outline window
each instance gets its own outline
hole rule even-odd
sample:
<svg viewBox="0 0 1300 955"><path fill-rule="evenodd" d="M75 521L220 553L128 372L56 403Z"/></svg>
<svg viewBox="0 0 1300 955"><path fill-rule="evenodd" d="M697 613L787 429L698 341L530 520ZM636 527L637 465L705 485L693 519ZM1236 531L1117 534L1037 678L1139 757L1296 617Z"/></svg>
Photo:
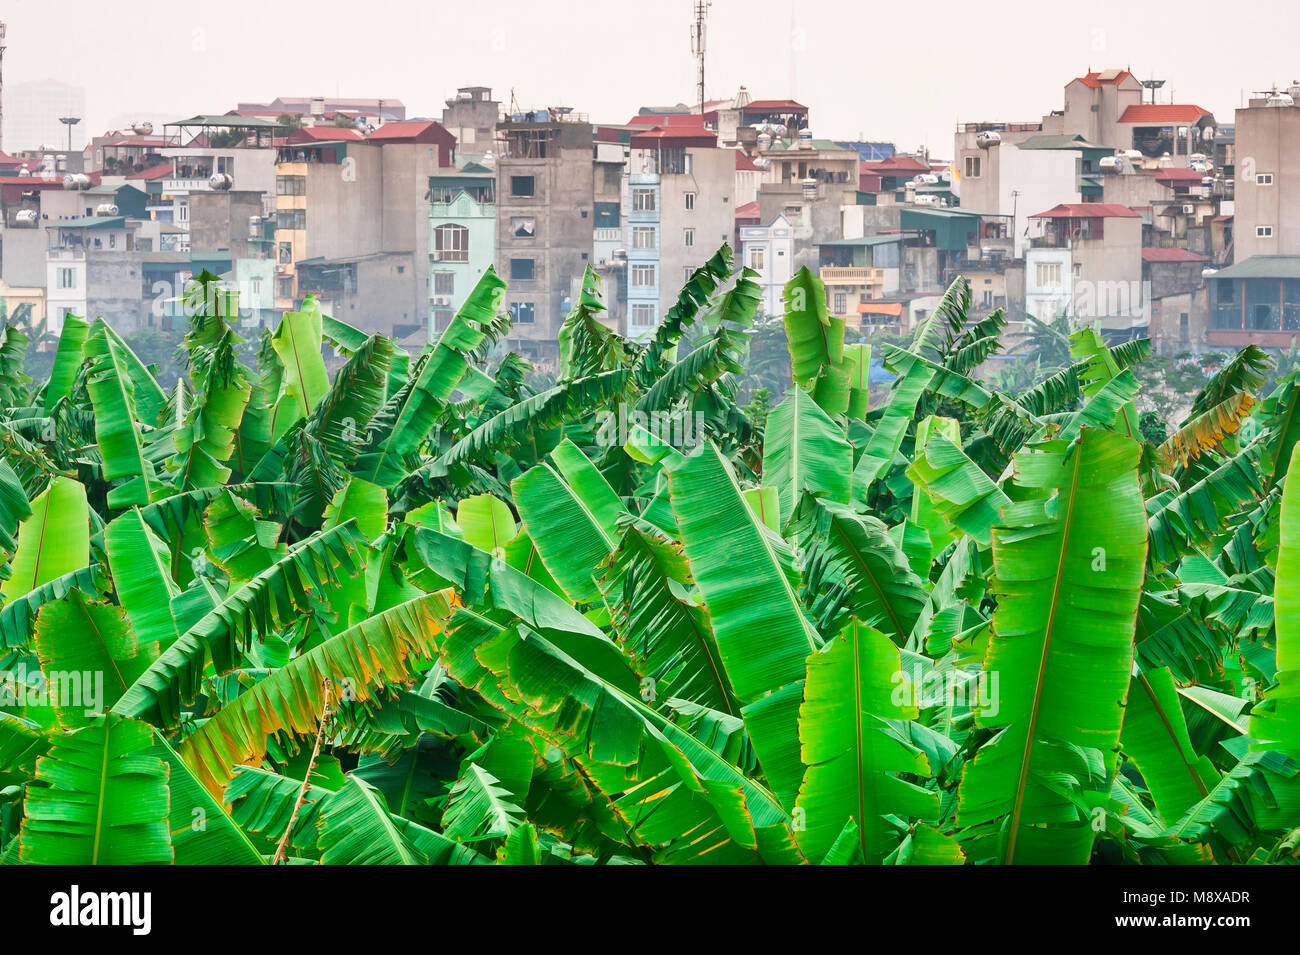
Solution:
<svg viewBox="0 0 1300 955"><path fill-rule="evenodd" d="M633 188L631 191L632 207L633 211L642 212L652 212L656 210L656 191L652 188Z"/></svg>
<svg viewBox="0 0 1300 955"><path fill-rule="evenodd" d="M72 289L76 287L75 273L72 268L59 268L57 278L57 287L60 289Z"/></svg>
<svg viewBox="0 0 1300 955"><path fill-rule="evenodd" d="M535 180L533 176L511 176L511 195L517 197L533 197L535 194Z"/></svg>
<svg viewBox="0 0 1300 955"><path fill-rule="evenodd" d="M847 309L847 294L838 292L834 294L833 312L837 315L843 315Z"/></svg>
<svg viewBox="0 0 1300 955"><path fill-rule="evenodd" d="M965 178L981 178L981 157L977 156L967 156L965 159L965 169L964 174Z"/></svg>
<svg viewBox="0 0 1300 955"><path fill-rule="evenodd" d="M531 324L535 323L535 306L533 302L515 302L510 304L509 310L512 322L516 324Z"/></svg>
<svg viewBox="0 0 1300 955"><path fill-rule="evenodd" d="M1273 227L1270 225L1261 225L1256 227L1256 238L1271 238L1273 235Z"/></svg>
<svg viewBox="0 0 1300 955"><path fill-rule="evenodd" d="M516 238L535 238L535 217L529 216L512 216L510 223L511 235Z"/></svg>
<svg viewBox="0 0 1300 955"><path fill-rule="evenodd" d="M294 280L292 276L285 276L277 278L277 297L283 299L292 299L294 290Z"/></svg>
<svg viewBox="0 0 1300 955"><path fill-rule="evenodd" d="M630 325L635 328L645 328L652 327L655 323L655 305L647 303L633 303L630 307Z"/></svg>
<svg viewBox="0 0 1300 955"><path fill-rule="evenodd" d="M436 296L450 296L454 295L455 285L455 274L451 272L435 272L433 276L433 291Z"/></svg>
<svg viewBox="0 0 1300 955"><path fill-rule="evenodd" d="M433 311L434 321L434 328L435 332L442 332L449 326L455 314L452 310L446 309L437 309Z"/></svg>
<svg viewBox="0 0 1300 955"><path fill-rule="evenodd" d="M293 260L292 243L288 242L281 242L279 245L279 264L290 264Z"/></svg>
<svg viewBox="0 0 1300 955"><path fill-rule="evenodd" d="M510 261L510 278L513 280L532 280L535 276L535 260L531 258L512 258Z"/></svg>
<svg viewBox="0 0 1300 955"><path fill-rule="evenodd" d="M750 260L749 267L757 271L762 271L765 267L765 249L759 248L750 250Z"/></svg>
<svg viewBox="0 0 1300 955"><path fill-rule="evenodd" d="M630 284L634 287L653 287L655 284L655 266L651 265L634 265L631 266L631 275Z"/></svg>
<svg viewBox="0 0 1300 955"><path fill-rule="evenodd" d="M108 237L109 241L109 249L116 248L117 242L117 237L115 233L110 233Z"/></svg>
<svg viewBox="0 0 1300 955"><path fill-rule="evenodd" d="M696 206L696 192L686 192L684 195L684 206L687 211L693 211Z"/></svg>
<svg viewBox="0 0 1300 955"><path fill-rule="evenodd" d="M632 229L632 247L635 249L653 249L657 247L656 230L654 226L634 226Z"/></svg>
<svg viewBox="0 0 1300 955"><path fill-rule="evenodd" d="M249 290L250 298L256 301L260 301L261 291L261 278L251 278L249 281Z"/></svg>
<svg viewBox="0 0 1300 955"><path fill-rule="evenodd" d="M691 228L684 229L683 242L684 246L689 247L694 246L694 238L695 230Z"/></svg>
<svg viewBox="0 0 1300 955"><path fill-rule="evenodd" d="M435 243L434 256L436 261L459 262L468 262L469 231L467 227L454 224L447 224L435 228Z"/></svg>
<svg viewBox="0 0 1300 955"><path fill-rule="evenodd" d="M1255 177L1255 184L1258 186L1272 186L1273 184L1274 178L1272 173L1257 173Z"/></svg>
<svg viewBox="0 0 1300 955"><path fill-rule="evenodd" d="M306 209L282 209L276 211L276 228L280 230L305 230Z"/></svg>
<svg viewBox="0 0 1300 955"><path fill-rule="evenodd" d="M1036 285L1041 288L1052 288L1059 287L1062 283L1062 268L1061 263L1039 263L1036 267Z"/></svg>
<svg viewBox="0 0 1300 955"><path fill-rule="evenodd" d="M306 176L276 176L276 183L277 195L294 196L304 196L306 192Z"/></svg>

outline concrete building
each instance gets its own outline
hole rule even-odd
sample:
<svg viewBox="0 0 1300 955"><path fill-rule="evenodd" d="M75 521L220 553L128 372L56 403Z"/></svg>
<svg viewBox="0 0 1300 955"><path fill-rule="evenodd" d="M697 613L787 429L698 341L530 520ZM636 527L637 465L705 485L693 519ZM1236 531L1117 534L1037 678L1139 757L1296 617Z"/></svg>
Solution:
<svg viewBox="0 0 1300 955"><path fill-rule="evenodd" d="M92 216L58 222L46 228L48 239L46 287L49 331L56 334L61 330L64 317L70 313L84 317L103 318L118 331L132 331L142 326L144 309L142 254L136 243L137 233L144 224L121 216Z"/></svg>
<svg viewBox="0 0 1300 955"><path fill-rule="evenodd" d="M1074 324L1098 325L1112 339L1123 340L1144 332L1149 324L1149 300L1143 286L1142 216L1128 207L1099 203L1063 204L1031 216L1031 245L1026 254L1026 309L1039 320L1050 321L1067 311Z"/></svg>
<svg viewBox="0 0 1300 955"><path fill-rule="evenodd" d="M558 332L573 303L593 250L593 210L594 194L593 129L586 117L563 107L511 114L498 125L496 143L497 271L510 283L505 303L513 323L507 346L541 363L558 360Z"/></svg>
<svg viewBox="0 0 1300 955"><path fill-rule="evenodd" d="M629 213L628 260L628 330L634 336L649 334L676 300L684 281L723 244L732 241L735 225L736 150L717 146L717 136L700 126L670 126L651 129L630 137L629 180L632 208Z"/></svg>
<svg viewBox="0 0 1300 955"><path fill-rule="evenodd" d="M491 87L459 87L455 96L447 99L440 124L456 139L458 151L463 155L483 156L494 149L496 127L501 118L499 101L493 99Z"/></svg>
<svg viewBox="0 0 1300 955"><path fill-rule="evenodd" d="M495 192L496 176L493 170L472 161L453 173L431 176L429 180L429 324L431 340L447 326L487 267L495 262L497 229ZM536 227L524 221L517 227L524 232Z"/></svg>
<svg viewBox="0 0 1300 955"><path fill-rule="evenodd" d="M858 202L861 163L857 150L844 148L832 141L803 136L773 142L769 148L759 150L759 162L764 168L764 177L759 187L760 221L770 222L778 215L784 215L793 228L796 243L793 269L803 266L817 268L816 245L843 237L842 208Z"/></svg>
<svg viewBox="0 0 1300 955"><path fill-rule="evenodd" d="M1209 304L1210 318L1206 344L1217 349L1234 350L1250 343L1280 349L1289 348L1300 333L1300 255L1255 255L1215 273L1209 280Z"/></svg>
<svg viewBox="0 0 1300 955"><path fill-rule="evenodd" d="M276 172L276 308L294 308L309 291L334 308L338 317L368 331L405 337L418 330L423 334L429 322L430 248L429 194L431 178L454 169L455 140L435 121L397 121L387 123L362 141L351 135L332 142L301 130L278 149Z"/></svg>
<svg viewBox="0 0 1300 955"><path fill-rule="evenodd" d="M762 288L762 309L767 315L778 316L784 314L783 291L786 284L793 277L794 241L793 228L784 215L779 215L765 226L753 225L739 227L741 263L760 274L754 281Z"/></svg>
<svg viewBox="0 0 1300 955"><path fill-rule="evenodd" d="M1236 261L1243 262L1255 256L1300 255L1300 104L1300 87L1293 94L1280 94L1253 99L1235 113L1235 162L1233 244Z"/></svg>

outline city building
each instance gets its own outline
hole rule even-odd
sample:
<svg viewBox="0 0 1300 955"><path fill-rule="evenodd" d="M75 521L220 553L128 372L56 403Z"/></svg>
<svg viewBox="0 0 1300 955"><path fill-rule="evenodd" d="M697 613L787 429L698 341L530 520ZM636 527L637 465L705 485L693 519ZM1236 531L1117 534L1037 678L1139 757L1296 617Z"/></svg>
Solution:
<svg viewBox="0 0 1300 955"><path fill-rule="evenodd" d="M498 125L496 133L497 272L510 283L505 304L513 323L507 346L539 362L552 363L558 360L558 332L575 299L593 251L594 153L593 127L586 117L562 106L508 114Z"/></svg>
<svg viewBox="0 0 1300 955"><path fill-rule="evenodd" d="M1255 256L1300 255L1300 105L1300 84L1288 92L1273 93L1250 99L1246 107L1237 110L1235 116L1235 151L1240 160L1235 164L1233 246L1236 261L1243 262Z"/></svg>
<svg viewBox="0 0 1300 955"><path fill-rule="evenodd" d="M435 335L445 329L489 265L495 262L497 230L496 217L496 171L476 162L468 162L453 172L431 176L429 180L429 282L430 336ZM525 233L536 226L522 220L517 227Z"/></svg>

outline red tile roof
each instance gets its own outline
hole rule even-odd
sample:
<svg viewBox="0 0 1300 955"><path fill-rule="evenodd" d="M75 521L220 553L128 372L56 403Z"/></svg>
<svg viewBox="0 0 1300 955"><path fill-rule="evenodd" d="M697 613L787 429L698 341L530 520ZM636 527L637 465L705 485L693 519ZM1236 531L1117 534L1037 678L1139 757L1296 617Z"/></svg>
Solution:
<svg viewBox="0 0 1300 955"><path fill-rule="evenodd" d="M702 129L704 125L703 118L698 114L651 114L647 115L636 115L631 118L628 125L656 127L660 128L673 127L682 127Z"/></svg>
<svg viewBox="0 0 1300 955"><path fill-rule="evenodd" d="M1204 174L1188 168L1163 168L1154 171L1154 176L1157 181L1164 182L1191 181L1200 182Z"/></svg>
<svg viewBox="0 0 1300 955"><path fill-rule="evenodd" d="M717 143L717 136L701 127L655 128L631 135L629 144L633 148L655 148L664 144L670 144L676 147L715 147Z"/></svg>
<svg viewBox="0 0 1300 955"><path fill-rule="evenodd" d="M808 108L802 104L789 99L781 100L753 100L740 109L745 112L756 112L760 111L773 112L806 112Z"/></svg>
<svg viewBox="0 0 1300 955"><path fill-rule="evenodd" d="M889 175L893 176L917 173L928 173L932 171L930 166L910 156L894 156L883 160L865 161L860 162L860 173L876 175Z"/></svg>
<svg viewBox="0 0 1300 955"><path fill-rule="evenodd" d="M735 218L738 220L752 220L756 222L760 219L760 203L757 200L737 206L735 210Z"/></svg>
<svg viewBox="0 0 1300 955"><path fill-rule="evenodd" d="M322 142L346 140L351 141L361 141L366 138L360 131L354 128L327 126L304 127L291 133L286 139L289 144L308 142Z"/></svg>
<svg viewBox="0 0 1300 955"><path fill-rule="evenodd" d="M736 150L735 170L740 171L759 171L759 169L749 157L741 150Z"/></svg>
<svg viewBox="0 0 1300 955"><path fill-rule="evenodd" d="M385 123L369 134L365 138L370 141L390 141L413 140L432 131L434 127L440 127L436 121L430 120L399 120Z"/></svg>
<svg viewBox="0 0 1300 955"><path fill-rule="evenodd" d="M1029 217L1033 218L1140 218L1140 215L1129 207L1121 204L1107 203L1078 203L1074 204L1060 204L1047 211Z"/></svg>
<svg viewBox="0 0 1300 955"><path fill-rule="evenodd" d="M1116 71L1113 76L1103 79L1101 71L1092 71L1070 82L1080 82L1091 88L1098 88L1103 85L1118 85L1126 78L1134 76L1129 70Z"/></svg>
<svg viewBox="0 0 1300 955"><path fill-rule="evenodd" d="M1209 111L1195 105L1187 104L1143 104L1128 106L1118 120L1122 123L1147 123L1152 124L1175 123L1194 123L1200 120L1202 116L1211 115Z"/></svg>
<svg viewBox="0 0 1300 955"><path fill-rule="evenodd" d="M1143 248L1142 253L1143 262L1158 262L1162 263L1179 262L1201 262L1206 261L1206 257L1197 254L1184 249L1172 248Z"/></svg>

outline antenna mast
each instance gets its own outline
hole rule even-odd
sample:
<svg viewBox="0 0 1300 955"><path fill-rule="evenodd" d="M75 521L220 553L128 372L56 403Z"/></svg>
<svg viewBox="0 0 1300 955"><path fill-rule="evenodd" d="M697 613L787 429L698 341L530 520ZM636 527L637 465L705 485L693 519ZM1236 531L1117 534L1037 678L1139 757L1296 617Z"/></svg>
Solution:
<svg viewBox="0 0 1300 955"><path fill-rule="evenodd" d="M708 0L696 0L694 7L695 21L691 29L691 49L698 62L698 77L697 81L699 110L702 119L705 109L705 63L706 41L706 24L708 9L712 4Z"/></svg>
<svg viewBox="0 0 1300 955"><path fill-rule="evenodd" d="M0 152L3 152L3 58L5 50L5 39L7 27L4 22L0 22Z"/></svg>

